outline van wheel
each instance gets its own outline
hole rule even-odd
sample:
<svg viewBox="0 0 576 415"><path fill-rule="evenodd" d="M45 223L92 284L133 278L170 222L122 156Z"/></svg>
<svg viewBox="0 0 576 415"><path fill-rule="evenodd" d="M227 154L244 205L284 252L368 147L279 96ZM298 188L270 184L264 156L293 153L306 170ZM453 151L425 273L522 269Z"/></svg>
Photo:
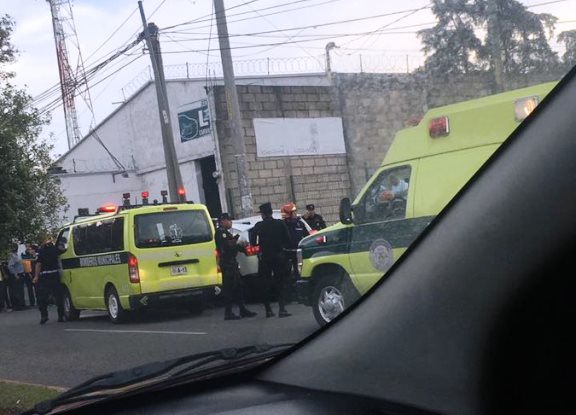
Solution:
<svg viewBox="0 0 576 415"><path fill-rule="evenodd" d="M63 289L63 298L64 314L66 321L75 321L79 319L80 315L80 311L75 308L73 304L71 296L69 291L65 286Z"/></svg>
<svg viewBox="0 0 576 415"><path fill-rule="evenodd" d="M330 322L343 312L349 306L355 302L360 296L350 280L347 274L340 276L325 276L321 278L314 288L313 299L313 310L314 316L319 325L323 326Z"/></svg>
<svg viewBox="0 0 576 415"><path fill-rule="evenodd" d="M122 323L127 318L127 313L122 307L119 297L115 288L111 286L107 289L105 294L106 304L108 315L111 321L115 324Z"/></svg>

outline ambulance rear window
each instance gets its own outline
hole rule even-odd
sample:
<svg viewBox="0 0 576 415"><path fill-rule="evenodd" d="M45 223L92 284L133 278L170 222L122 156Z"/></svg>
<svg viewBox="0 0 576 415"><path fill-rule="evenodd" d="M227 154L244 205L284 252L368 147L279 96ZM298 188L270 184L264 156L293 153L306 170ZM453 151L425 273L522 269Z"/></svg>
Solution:
<svg viewBox="0 0 576 415"><path fill-rule="evenodd" d="M135 243L138 248L146 248L187 245L211 241L213 237L208 218L204 211L198 210L181 210L137 215L135 217Z"/></svg>

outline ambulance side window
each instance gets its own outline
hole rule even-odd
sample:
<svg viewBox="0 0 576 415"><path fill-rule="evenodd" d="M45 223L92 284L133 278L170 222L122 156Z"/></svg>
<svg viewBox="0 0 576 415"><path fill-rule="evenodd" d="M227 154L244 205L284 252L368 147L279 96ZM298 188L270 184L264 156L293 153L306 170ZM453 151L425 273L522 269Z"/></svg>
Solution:
<svg viewBox="0 0 576 415"><path fill-rule="evenodd" d="M405 218L411 170L411 166L402 166L382 171L379 176L375 179L365 193L363 198L359 204L354 207L354 213L355 221L362 223L376 222L390 220L401 219Z"/></svg>

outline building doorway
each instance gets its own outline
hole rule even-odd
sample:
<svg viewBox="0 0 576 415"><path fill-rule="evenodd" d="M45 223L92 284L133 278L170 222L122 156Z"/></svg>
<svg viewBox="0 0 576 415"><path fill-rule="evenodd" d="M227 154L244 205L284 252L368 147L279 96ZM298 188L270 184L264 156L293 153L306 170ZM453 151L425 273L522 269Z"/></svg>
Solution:
<svg viewBox="0 0 576 415"><path fill-rule="evenodd" d="M221 203L219 189L217 182L213 175L216 170L216 164L214 155L197 160L199 161L202 179L202 184L204 195L205 204L210 212L211 217L216 217L222 213Z"/></svg>

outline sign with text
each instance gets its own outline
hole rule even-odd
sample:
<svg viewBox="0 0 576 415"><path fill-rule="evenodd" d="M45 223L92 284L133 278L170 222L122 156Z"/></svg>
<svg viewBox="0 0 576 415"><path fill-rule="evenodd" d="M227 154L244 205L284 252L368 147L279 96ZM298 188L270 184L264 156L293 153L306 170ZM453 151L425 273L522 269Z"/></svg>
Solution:
<svg viewBox="0 0 576 415"><path fill-rule="evenodd" d="M179 125L181 142L186 142L207 135L211 133L209 112L207 99L192 103L186 107L190 108L178 113L178 121Z"/></svg>
<svg viewBox="0 0 576 415"><path fill-rule="evenodd" d="M341 154L346 154L341 117L327 117L325 118L265 118L253 119L256 139L258 157L272 157Z"/></svg>

